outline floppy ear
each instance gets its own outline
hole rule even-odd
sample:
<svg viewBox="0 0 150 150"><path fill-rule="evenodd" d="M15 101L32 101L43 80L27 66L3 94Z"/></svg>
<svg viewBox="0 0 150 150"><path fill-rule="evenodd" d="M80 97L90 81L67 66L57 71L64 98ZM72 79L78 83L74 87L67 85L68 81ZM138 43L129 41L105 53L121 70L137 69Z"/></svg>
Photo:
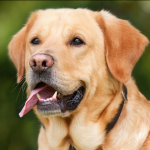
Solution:
<svg viewBox="0 0 150 150"><path fill-rule="evenodd" d="M103 10L97 14L96 19L99 25L103 32L104 36L106 55L106 59L108 67L113 76L119 81L124 83L124 82L128 81L130 77L134 66L142 54L144 50L144 49L148 44L148 39L143 35L136 29L127 21L119 19L114 16L108 12Z"/></svg>
<svg viewBox="0 0 150 150"><path fill-rule="evenodd" d="M26 46L25 45L25 41L26 27L23 27L13 38L9 44L8 47L9 51L9 55L15 65L15 68L16 66L18 72L17 73L17 82L19 83L22 79L24 74L25 58L25 50Z"/></svg>
<svg viewBox="0 0 150 150"><path fill-rule="evenodd" d="M28 33L30 29L33 24L33 23L37 16L36 14L32 14L30 18L26 25L15 35L13 37L11 41L8 46L9 51L9 55L15 65L15 66L17 69L17 83L21 82L22 79L24 75L25 67L25 57L26 41L27 33Z"/></svg>

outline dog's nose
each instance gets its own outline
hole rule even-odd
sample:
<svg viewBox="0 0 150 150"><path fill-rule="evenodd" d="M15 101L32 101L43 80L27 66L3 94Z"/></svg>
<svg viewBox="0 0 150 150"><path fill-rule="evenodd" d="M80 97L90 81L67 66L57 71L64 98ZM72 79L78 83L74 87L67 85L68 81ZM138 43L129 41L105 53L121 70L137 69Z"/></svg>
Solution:
<svg viewBox="0 0 150 150"><path fill-rule="evenodd" d="M33 71L38 72L46 71L48 69L52 66L54 62L53 63L53 59L52 56L45 54L36 54L32 56L29 62L29 64Z"/></svg>

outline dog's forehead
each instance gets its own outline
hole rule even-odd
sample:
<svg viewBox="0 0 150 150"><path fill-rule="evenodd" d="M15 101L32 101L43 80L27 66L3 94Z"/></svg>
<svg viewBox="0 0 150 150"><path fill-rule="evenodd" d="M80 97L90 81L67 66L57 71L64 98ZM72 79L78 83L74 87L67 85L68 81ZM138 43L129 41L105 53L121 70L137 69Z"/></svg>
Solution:
<svg viewBox="0 0 150 150"><path fill-rule="evenodd" d="M38 20L41 20L45 22L62 22L60 21L66 22L70 22L68 23L79 21L79 20L82 21L88 19L89 19L90 13L93 12L85 9L46 9L48 10L39 11L38 14Z"/></svg>
<svg viewBox="0 0 150 150"><path fill-rule="evenodd" d="M37 32L42 31L42 32L46 31L48 35L48 31L51 32L57 32L57 35L59 30L63 31L67 28L79 30L81 29L81 30L85 28L86 29L91 29L89 28L93 22L92 17L91 18L92 11L91 11L84 9L48 9L46 10L38 11L37 14L37 19L36 19L32 29L33 32Z"/></svg>

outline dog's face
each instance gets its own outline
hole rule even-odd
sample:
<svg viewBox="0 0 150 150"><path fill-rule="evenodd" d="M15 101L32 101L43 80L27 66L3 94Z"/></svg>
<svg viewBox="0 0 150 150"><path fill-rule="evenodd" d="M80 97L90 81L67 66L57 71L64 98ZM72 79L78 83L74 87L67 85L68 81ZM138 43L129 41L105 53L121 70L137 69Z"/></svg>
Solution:
<svg viewBox="0 0 150 150"><path fill-rule="evenodd" d="M26 76L27 82L31 91L41 82L49 85L53 88L48 90L53 92L51 94L50 92L46 98L43 94L43 99L50 98L57 90L57 101L47 101L37 104L37 112L41 114L44 112L44 117L46 114L59 113L64 113L68 110L74 110L78 105L83 98L85 93L85 89L88 87L90 79L92 79L93 73L97 71L98 69L97 63L99 59L95 55L96 52L95 45L99 45L97 46L100 47L101 55L104 55L104 39L102 33L99 29L98 25L83 11L83 16L80 16L80 10L75 13L70 10L67 11L65 10L56 11L50 10L39 12L37 18L34 23L27 36L27 40L26 45L27 49L25 54L27 59L25 60ZM29 63L31 61L36 61L37 64L40 58L43 64L46 59L51 60L52 63L49 68L42 71L42 69L37 70L33 69ZM104 66L104 56L99 65ZM96 25L97 30L95 28L91 29L88 27ZM48 107L52 107L46 113L45 109ZM94 36L98 36L98 39L94 40ZM87 24L87 20L91 20L90 23ZM38 65L36 64L33 62L33 65ZM91 67L95 65L95 68ZM51 109L55 109L52 112ZM42 98L41 93L39 93ZM99 31L97 34L98 29ZM93 47L93 49L90 48Z"/></svg>
<svg viewBox="0 0 150 150"><path fill-rule="evenodd" d="M97 105L97 100L95 101L95 96L101 97L103 95L108 95L113 94L119 85L120 82L126 82L130 77L132 69L135 64L136 63L148 42L146 38L135 29L127 22L123 21L104 11L99 12L95 12L84 9L57 9L59 10L47 9L49 10L39 11L33 13L24 28L17 33L9 45L10 55L18 70L18 82L20 82L24 74L24 69L25 71L26 81L28 85L28 94L29 98L20 116L22 116L30 110L34 106L37 114L41 116L47 117L50 115L68 115L73 112L78 111L84 106L89 107L89 105ZM104 100L100 103L105 104Z"/></svg>

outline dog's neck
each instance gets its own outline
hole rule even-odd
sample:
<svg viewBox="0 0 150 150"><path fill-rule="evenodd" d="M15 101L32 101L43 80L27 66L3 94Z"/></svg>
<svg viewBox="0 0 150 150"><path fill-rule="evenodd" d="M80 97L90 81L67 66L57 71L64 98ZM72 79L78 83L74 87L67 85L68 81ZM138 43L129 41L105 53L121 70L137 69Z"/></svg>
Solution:
<svg viewBox="0 0 150 150"><path fill-rule="evenodd" d="M105 133L105 137L110 131L110 129L111 131L117 122L120 116L123 109L124 103L127 102L128 98L127 100L127 89L125 85L123 83L121 95L122 95L121 103L119 103L119 105L116 111L116 112L112 117L105 127L106 135ZM70 145L69 150L77 150L71 145Z"/></svg>

